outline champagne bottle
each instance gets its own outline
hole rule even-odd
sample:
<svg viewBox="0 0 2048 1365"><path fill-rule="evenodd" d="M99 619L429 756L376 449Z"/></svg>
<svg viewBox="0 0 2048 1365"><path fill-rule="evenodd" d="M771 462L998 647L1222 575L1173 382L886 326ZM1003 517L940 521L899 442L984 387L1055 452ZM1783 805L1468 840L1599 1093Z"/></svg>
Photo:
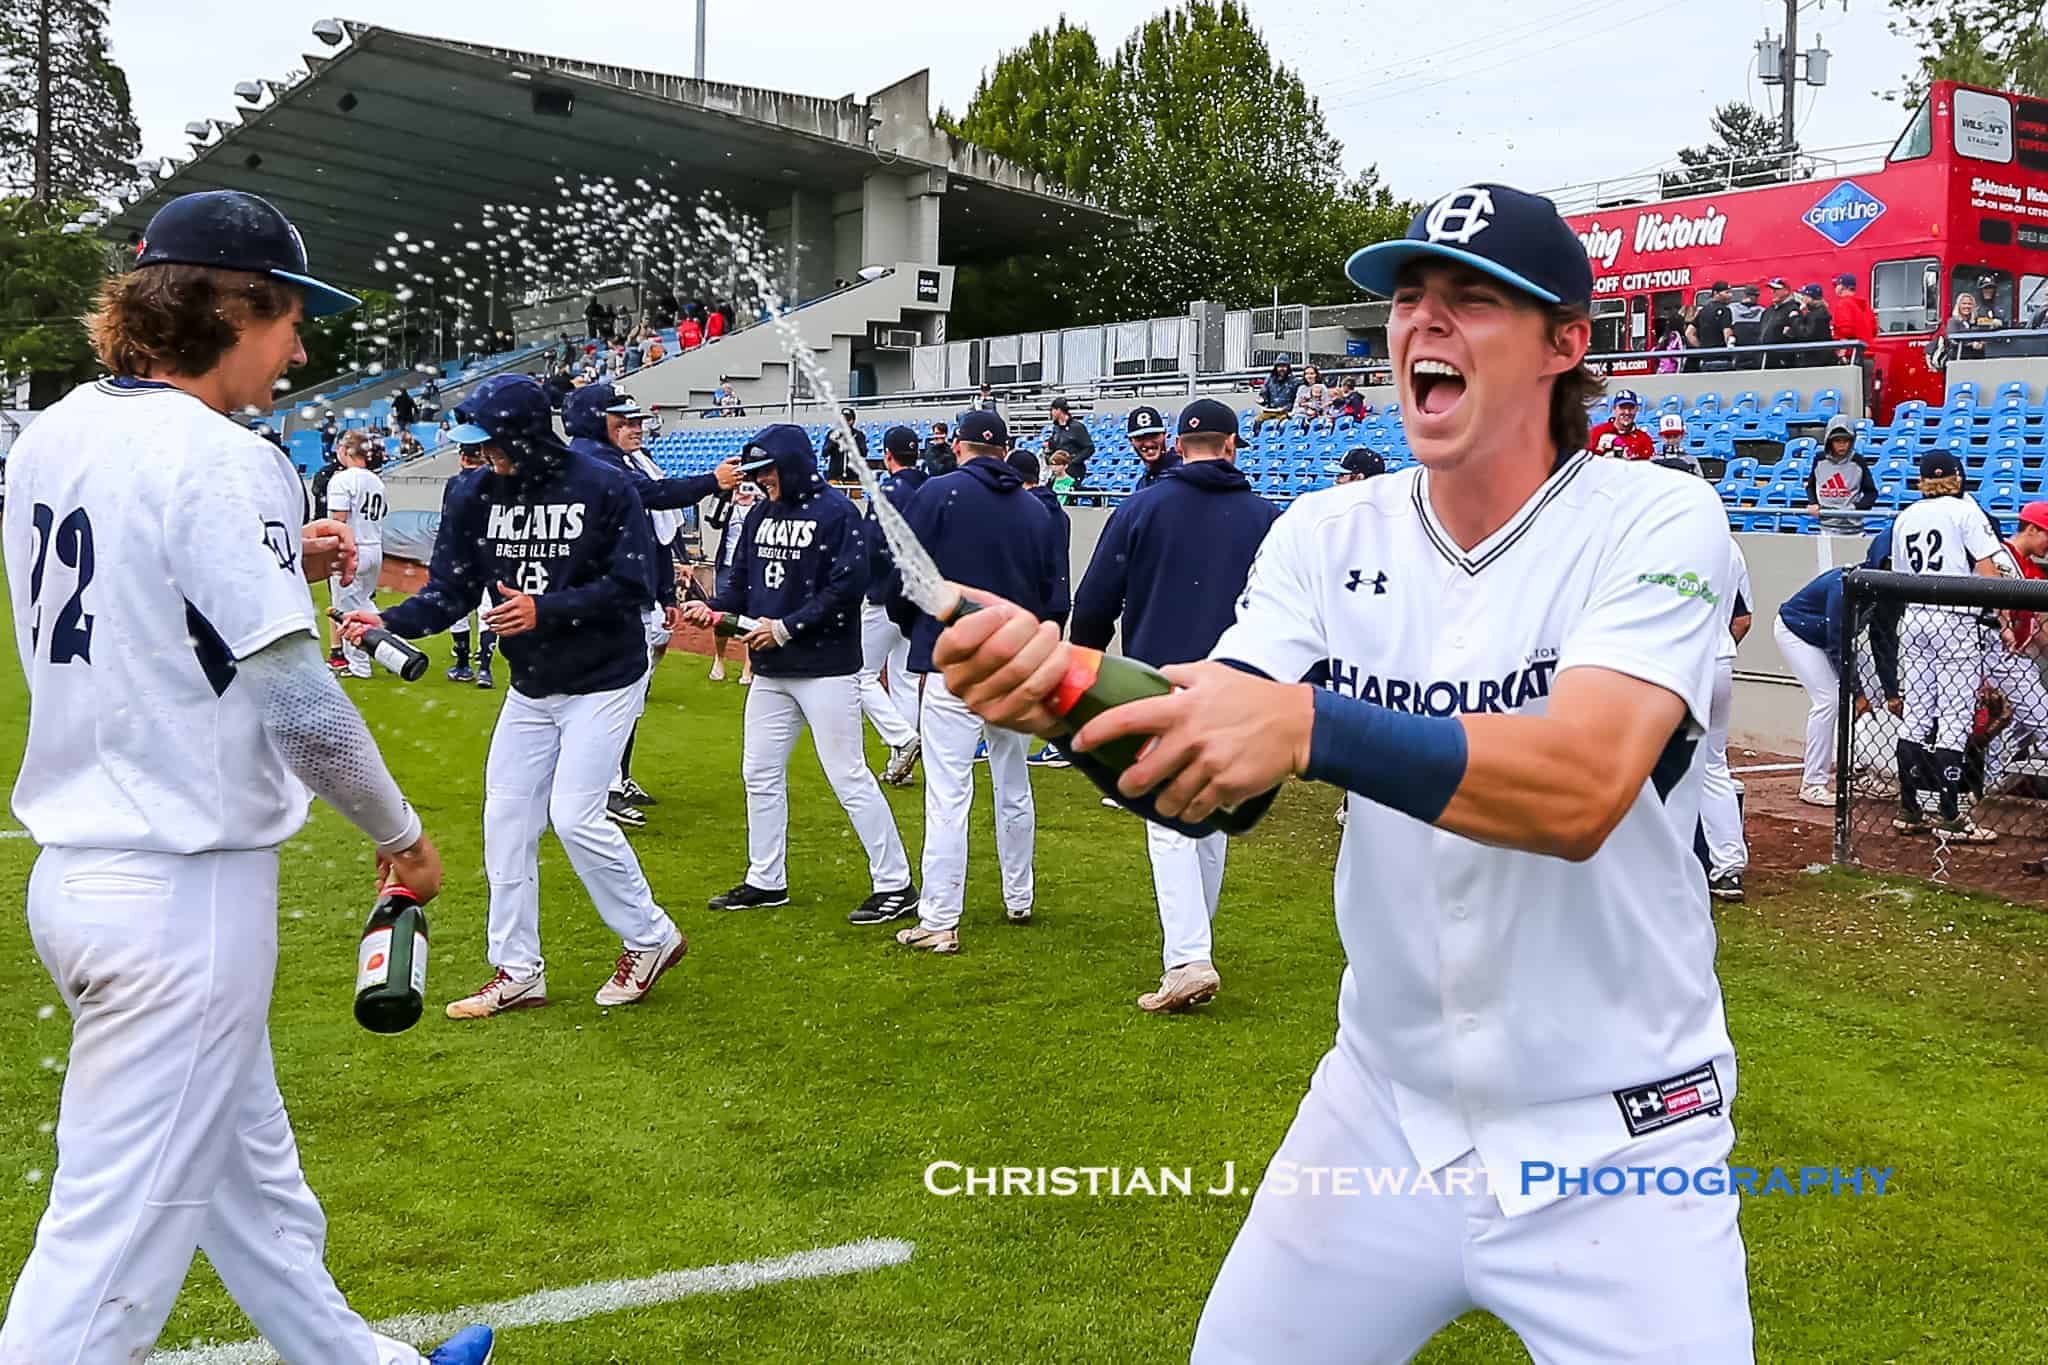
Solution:
<svg viewBox="0 0 2048 1365"><path fill-rule="evenodd" d="M424 910L415 895L400 885L384 887L367 921L360 944L354 1013L359 1024L369 1031L388 1034L402 1032L417 1022L423 1012L428 950L428 928Z"/></svg>
<svg viewBox="0 0 2048 1365"><path fill-rule="evenodd" d="M716 635L727 638L735 638L745 636L759 627L760 623L758 619L736 613L712 612L712 628Z"/></svg>
<svg viewBox="0 0 2048 1365"><path fill-rule="evenodd" d="M425 653L382 628L372 628L365 631L361 645L378 663L407 682L417 681L427 670L430 661ZM330 608L327 616L339 625L345 617L337 610Z"/></svg>

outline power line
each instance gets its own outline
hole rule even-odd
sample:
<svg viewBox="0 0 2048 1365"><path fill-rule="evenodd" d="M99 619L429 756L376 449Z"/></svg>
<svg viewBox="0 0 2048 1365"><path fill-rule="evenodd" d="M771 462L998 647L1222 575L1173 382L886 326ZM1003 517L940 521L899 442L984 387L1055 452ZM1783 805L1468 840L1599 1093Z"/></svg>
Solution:
<svg viewBox="0 0 2048 1365"><path fill-rule="evenodd" d="M1562 22L1582 19L1600 10L1616 8L1633 0L1574 0L1573 4L1498 31L1472 43L1347 73L1341 78L1319 87L1316 92L1319 99L1326 99L1326 92L1338 94L1364 86L1391 81L1405 81L1440 70L1447 60L1492 53L1513 46L1529 36Z"/></svg>

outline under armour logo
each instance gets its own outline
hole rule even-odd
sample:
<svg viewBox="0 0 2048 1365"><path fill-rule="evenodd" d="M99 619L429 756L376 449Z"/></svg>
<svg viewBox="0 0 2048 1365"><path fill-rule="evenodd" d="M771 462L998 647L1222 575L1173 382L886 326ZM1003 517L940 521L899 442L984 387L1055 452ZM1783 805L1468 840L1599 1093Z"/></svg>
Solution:
<svg viewBox="0 0 2048 1365"><path fill-rule="evenodd" d="M1432 207L1425 221L1425 230L1430 241L1467 244L1480 232L1489 226L1495 210L1490 191L1482 188L1466 188L1444 197Z"/></svg>
<svg viewBox="0 0 2048 1365"><path fill-rule="evenodd" d="M1631 1116L1639 1119L1648 1114L1652 1115L1662 1112L1664 1107L1660 1099L1653 1092L1631 1097L1626 1102Z"/></svg>
<svg viewBox="0 0 2048 1365"><path fill-rule="evenodd" d="M1343 585L1347 591L1356 592L1366 581L1362 570L1350 569L1348 581ZM1385 595L1388 576L1384 571L1380 571L1370 580L1374 595Z"/></svg>

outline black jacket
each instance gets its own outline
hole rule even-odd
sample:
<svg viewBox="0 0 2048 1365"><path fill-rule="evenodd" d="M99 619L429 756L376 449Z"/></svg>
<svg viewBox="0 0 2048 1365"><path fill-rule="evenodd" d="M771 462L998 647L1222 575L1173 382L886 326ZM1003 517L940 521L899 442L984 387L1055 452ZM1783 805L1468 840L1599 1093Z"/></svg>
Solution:
<svg viewBox="0 0 2048 1365"><path fill-rule="evenodd" d="M1045 437L1040 455L1041 459L1048 462L1053 452L1065 450L1075 461L1084 461L1095 452L1092 436L1081 418L1071 416L1065 426L1055 424Z"/></svg>

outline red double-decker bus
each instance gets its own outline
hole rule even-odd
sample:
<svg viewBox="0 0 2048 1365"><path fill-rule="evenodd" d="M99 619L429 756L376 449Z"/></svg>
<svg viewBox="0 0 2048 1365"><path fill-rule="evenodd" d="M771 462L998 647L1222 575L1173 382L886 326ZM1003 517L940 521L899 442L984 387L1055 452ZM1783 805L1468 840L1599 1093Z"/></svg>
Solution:
<svg viewBox="0 0 2048 1365"><path fill-rule="evenodd" d="M2048 302L2048 101L1938 81L1896 141L1837 154L1801 154L1791 181L1662 199L1660 176L1641 186L1612 181L1558 192L1556 199L1585 244L1595 272L1593 350L1600 353L1648 352L1680 310L1718 280L1740 288L1781 277L1794 289L1818 282L1832 306L1835 276L1853 274L1878 323L1874 354L1881 385L1880 419L1904 399L1941 400L1945 385L1927 363L1926 344L1944 326L1957 293L1981 291L2003 328L2025 327ZM1616 361L1616 374L1649 374L1659 361Z"/></svg>

